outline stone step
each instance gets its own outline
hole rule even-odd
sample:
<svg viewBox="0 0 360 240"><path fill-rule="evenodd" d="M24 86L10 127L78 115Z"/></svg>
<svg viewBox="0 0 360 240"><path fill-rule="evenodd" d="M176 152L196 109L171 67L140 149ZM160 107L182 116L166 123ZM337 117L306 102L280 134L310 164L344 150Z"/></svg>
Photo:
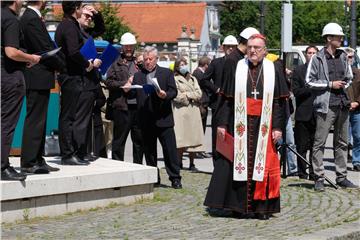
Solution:
<svg viewBox="0 0 360 240"><path fill-rule="evenodd" d="M26 180L22 182L18 181L0 181L1 191L1 206L2 222L8 222L42 216L54 216L76 211L106 206L113 203L120 204L129 204L141 199L149 199L153 198L153 183L157 182L157 169L153 167L108 159L101 158L92 163L88 166L64 166L60 164L60 159L56 158L48 158L47 163L52 166L61 168L59 171L46 174L28 175ZM11 164L19 171L19 158L11 158Z"/></svg>

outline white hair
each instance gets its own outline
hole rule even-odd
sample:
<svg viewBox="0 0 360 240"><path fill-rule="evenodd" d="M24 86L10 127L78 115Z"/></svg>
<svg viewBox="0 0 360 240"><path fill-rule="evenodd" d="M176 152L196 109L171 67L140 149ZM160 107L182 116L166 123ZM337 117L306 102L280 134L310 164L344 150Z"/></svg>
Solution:
<svg viewBox="0 0 360 240"><path fill-rule="evenodd" d="M143 55L148 54L152 52L154 53L157 58L158 56L158 51L155 47L151 46L146 46L144 49Z"/></svg>

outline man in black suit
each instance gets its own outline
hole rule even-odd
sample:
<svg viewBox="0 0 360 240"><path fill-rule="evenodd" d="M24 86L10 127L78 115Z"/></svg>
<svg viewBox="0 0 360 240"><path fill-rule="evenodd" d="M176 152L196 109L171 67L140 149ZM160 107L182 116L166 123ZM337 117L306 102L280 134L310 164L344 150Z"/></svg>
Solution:
<svg viewBox="0 0 360 240"><path fill-rule="evenodd" d="M216 59L212 60L209 66L206 70L203 77L202 81L199 82L201 88L210 93L210 101L209 106L212 110L212 117L211 121L212 133L212 149L213 163L217 159L218 155L216 151L216 136L218 124L217 123L217 119L214 114L216 110L217 105L218 97L221 91L223 70L224 66L225 60L230 53L238 46L238 41L234 36L230 35L226 37L225 36L222 46L225 55Z"/></svg>
<svg viewBox="0 0 360 240"><path fill-rule="evenodd" d="M307 150L310 150L310 164L312 157L312 149L316 127L316 123L313 111L313 106L314 96L311 89L310 89L305 86L305 78L308 64L312 56L318 52L318 47L309 45L306 49L305 53L306 59L306 63L297 67L294 71L292 80L293 92L296 99L295 126L295 132L294 132L297 151L300 155L306 159ZM308 179L309 177L308 173L306 171L307 166L298 156L297 162L299 178L304 179ZM312 166L309 170L310 176L312 179Z"/></svg>
<svg viewBox="0 0 360 240"><path fill-rule="evenodd" d="M203 88L201 83L203 79L205 72L208 68L210 63L210 59L208 57L204 56L199 59L198 66L193 72L193 75L197 80L201 88L202 92L202 96L200 100L200 106L201 114L203 129L204 135L206 130L206 125L208 112L208 108L210 100L210 94L207 89Z"/></svg>
<svg viewBox="0 0 360 240"><path fill-rule="evenodd" d="M26 179L26 175L18 172L10 165L9 158L10 151L17 122L18 122L25 93L25 83L23 71L27 62L28 68L38 63L41 57L38 55L32 54L28 54L22 51L24 40L19 21L17 16L20 12L22 5L22 1L1 1L1 75L1 180L18 180L22 181Z"/></svg>
<svg viewBox="0 0 360 240"><path fill-rule="evenodd" d="M46 127L46 122L50 90L55 87L55 71L61 71L64 63L57 55L40 60L40 63L29 69L26 69L24 73L26 84L26 103L27 111L24 127L22 143L21 162L21 170L26 173L33 173L37 174L46 173L50 171L58 171L59 169L48 165L43 157L42 158L45 143ZM21 18L20 22L25 39L25 45L27 52L33 54L50 51L54 49L54 45L48 33L40 12L45 8L46 2L42 1L28 1L28 6Z"/></svg>
<svg viewBox="0 0 360 240"><path fill-rule="evenodd" d="M144 140L144 151L147 165L157 167L157 139L158 137L163 149L164 160L166 169L173 188L178 189L182 188L179 163L177 160L177 152L175 135L174 130L174 122L172 110L172 101L177 95L177 89L173 73L169 69L161 67L157 65L158 57L158 53L156 48L148 46L144 50L144 65L145 69L139 72L135 73L132 84L139 85L152 84L153 81L157 81L160 89L145 93L143 89L136 90L136 96L138 107L139 124L141 129ZM131 85L130 81L124 85L125 88ZM160 182L160 177L158 172L158 185Z"/></svg>
<svg viewBox="0 0 360 240"><path fill-rule="evenodd" d="M87 151L87 143L86 139L95 97L95 93L93 90L97 88L96 81L99 79L92 77L96 74L92 74L93 68L98 68L101 64L100 59L88 60L79 52L85 42L77 19L81 17L82 11L82 1L63 1L62 6L64 14L64 18L59 24L55 33L55 40L58 46L63 48L60 50L64 53L66 61L66 73L59 76L59 80L61 87L61 97L60 102L61 108L59 120L59 127L60 147L62 159L61 162L64 165L88 165L89 163L86 153Z"/></svg>

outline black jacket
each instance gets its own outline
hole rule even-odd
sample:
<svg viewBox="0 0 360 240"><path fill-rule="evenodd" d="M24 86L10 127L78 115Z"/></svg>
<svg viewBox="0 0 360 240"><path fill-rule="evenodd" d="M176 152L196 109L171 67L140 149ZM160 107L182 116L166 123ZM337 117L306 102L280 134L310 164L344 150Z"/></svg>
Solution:
<svg viewBox="0 0 360 240"><path fill-rule="evenodd" d="M146 95L143 89L136 89L136 95L139 113L139 122L142 127L153 127L154 125L158 127L174 127L174 122L172 108L172 101L177 95L177 90L173 72L166 68L156 66L156 72L154 77L157 78L160 88L165 91L167 95L165 99L160 99L155 92ZM142 85L147 84L146 79L147 71L136 72L134 76L133 84Z"/></svg>
<svg viewBox="0 0 360 240"><path fill-rule="evenodd" d="M192 74L197 80L202 91L202 96L200 100L200 103L205 107L207 107L209 105L210 99L210 94L207 89L203 88L201 83L203 82L203 78L205 73L203 72L198 68L196 68L193 72L193 74Z"/></svg>
<svg viewBox="0 0 360 240"><path fill-rule="evenodd" d="M120 57L119 57L117 61L113 63L107 72L107 78L105 82L105 83L109 90L109 97L108 101L109 107L114 108L120 110L128 110L127 99L127 94L122 90L121 86L125 85L130 75L129 72L129 68L125 60Z"/></svg>
<svg viewBox="0 0 360 240"><path fill-rule="evenodd" d="M84 43L84 40L81 34L80 26L76 19L71 16L63 19L58 26L55 33L55 40L58 46L58 47L62 47L61 51L65 54L67 74L71 76L84 76L86 68L88 68L89 64L88 60L79 52Z"/></svg>
<svg viewBox="0 0 360 240"><path fill-rule="evenodd" d="M199 82L201 88L206 90L206 91L210 93L210 107L215 110L218 97L217 93L216 92L220 87L221 89L223 70L225 61L225 57L221 57L213 60L211 62L208 68L205 72L202 81Z"/></svg>
<svg viewBox="0 0 360 240"><path fill-rule="evenodd" d="M35 11L29 8L27 8L22 16L20 20L22 30L24 34L25 42L25 46L28 54L37 54L49 51L54 49L54 44L51 39L48 33L45 25ZM54 55L56 56L46 58L41 60L40 63L35 65L31 68L26 68L24 74L26 82L26 89L50 89L54 88L55 84L55 71L62 71L65 66L63 60L58 55Z"/></svg>
<svg viewBox="0 0 360 240"><path fill-rule="evenodd" d="M313 114L313 104L315 97L311 89L306 87L305 84L305 78L308 64L298 66L293 73L292 84L292 88L296 101L296 105L295 120L298 121L308 121L312 118Z"/></svg>

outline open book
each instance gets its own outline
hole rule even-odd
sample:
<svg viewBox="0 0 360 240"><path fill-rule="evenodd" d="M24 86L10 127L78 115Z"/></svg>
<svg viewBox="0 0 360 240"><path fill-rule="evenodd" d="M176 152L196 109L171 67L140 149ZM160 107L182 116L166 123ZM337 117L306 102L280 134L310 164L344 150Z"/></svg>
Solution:
<svg viewBox="0 0 360 240"><path fill-rule="evenodd" d="M158 92L161 90L161 89L158 83L157 78L151 78L150 81L151 83L154 87L157 93Z"/></svg>

